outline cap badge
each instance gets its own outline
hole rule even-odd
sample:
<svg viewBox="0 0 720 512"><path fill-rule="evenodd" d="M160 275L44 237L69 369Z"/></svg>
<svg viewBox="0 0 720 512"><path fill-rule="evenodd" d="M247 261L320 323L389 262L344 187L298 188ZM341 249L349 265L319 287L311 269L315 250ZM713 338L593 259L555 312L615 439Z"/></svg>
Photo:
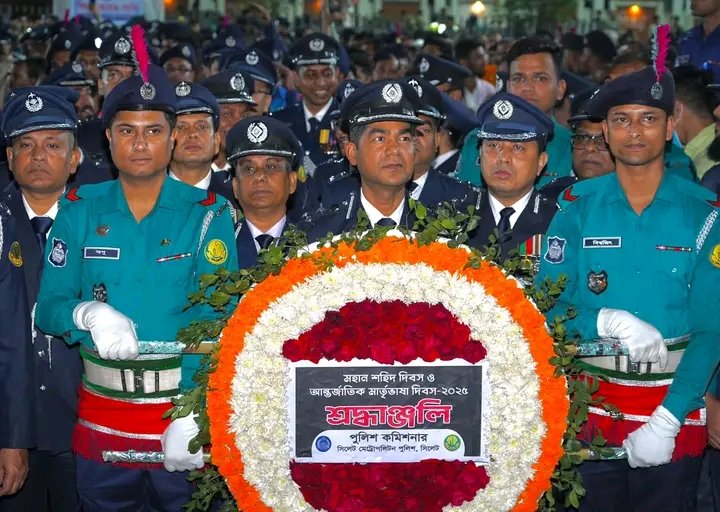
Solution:
<svg viewBox="0 0 720 512"><path fill-rule="evenodd" d="M510 102L505 100L501 100L496 102L493 107L493 115L498 119L503 120L507 120L511 118L513 114L514 110L513 106Z"/></svg>
<svg viewBox="0 0 720 512"><path fill-rule="evenodd" d="M131 51L131 45L129 41L123 37L121 37L114 43L114 49L117 54L121 55L125 55Z"/></svg>
<svg viewBox="0 0 720 512"><path fill-rule="evenodd" d="M259 58L257 54L254 50L247 54L245 59L246 63L252 66L254 66L258 63L259 59Z"/></svg>
<svg viewBox="0 0 720 512"><path fill-rule="evenodd" d="M64 42L64 47L67 51L68 50L71 48L72 44L70 40L66 39Z"/></svg>
<svg viewBox="0 0 720 512"><path fill-rule="evenodd" d="M156 95L156 89L152 84L148 83L144 83L140 89L140 94L143 99L147 101L150 101L154 99Z"/></svg>
<svg viewBox="0 0 720 512"><path fill-rule="evenodd" d="M412 79L407 83L410 85L415 89L418 95L418 97L422 98L423 94L423 90L419 83L414 79Z"/></svg>
<svg viewBox="0 0 720 512"><path fill-rule="evenodd" d="M355 87L351 84L348 84L345 89L343 93L343 98L347 98L355 91Z"/></svg>
<svg viewBox="0 0 720 512"><path fill-rule="evenodd" d="M430 66L429 62L426 58L422 58L419 64L419 69L421 73L425 73L429 70Z"/></svg>
<svg viewBox="0 0 720 512"><path fill-rule="evenodd" d="M75 73L82 73L83 71L82 65L81 64L77 62L73 62L71 66L72 71Z"/></svg>
<svg viewBox="0 0 720 512"><path fill-rule="evenodd" d="M323 50L325 46L325 42L321 39L317 38L312 40L309 43L309 47L312 51L317 52L319 52Z"/></svg>
<svg viewBox="0 0 720 512"><path fill-rule="evenodd" d="M191 86L189 83L185 82L181 82L176 86L175 91L176 96L181 97L185 97L191 94Z"/></svg>
<svg viewBox="0 0 720 512"><path fill-rule="evenodd" d="M246 85L244 78L242 74L238 73L233 76L230 81L230 85L233 90L238 91L243 91Z"/></svg>
<svg viewBox="0 0 720 512"><path fill-rule="evenodd" d="M281 54L280 56L280 52L276 49L274 49L272 53L273 60L277 61L280 60Z"/></svg>
<svg viewBox="0 0 720 512"><path fill-rule="evenodd" d="M40 111L43 107L43 102L42 98L34 94L35 93L30 93L27 98L25 104L27 110L31 112L36 112Z"/></svg>
<svg viewBox="0 0 720 512"><path fill-rule="evenodd" d="M664 92L663 86L659 82L655 82L651 88L650 93L652 98L657 101L661 100L663 96Z"/></svg>
<svg viewBox="0 0 720 512"><path fill-rule="evenodd" d="M264 142L267 138L268 132L267 128L265 124L261 122L253 122L248 128L247 132L247 136L248 140L252 143L260 143Z"/></svg>
<svg viewBox="0 0 720 512"><path fill-rule="evenodd" d="M228 36L225 40L225 44L226 46L231 48L235 47L237 43L235 38L232 36Z"/></svg>
<svg viewBox="0 0 720 512"><path fill-rule="evenodd" d="M191 57L191 51L189 47L187 46L183 46L181 50L181 53L184 57L189 58Z"/></svg>
<svg viewBox="0 0 720 512"><path fill-rule="evenodd" d="M384 86L382 90L382 96L384 100L388 103L399 103L403 97L402 90L399 84L395 83L391 83Z"/></svg>

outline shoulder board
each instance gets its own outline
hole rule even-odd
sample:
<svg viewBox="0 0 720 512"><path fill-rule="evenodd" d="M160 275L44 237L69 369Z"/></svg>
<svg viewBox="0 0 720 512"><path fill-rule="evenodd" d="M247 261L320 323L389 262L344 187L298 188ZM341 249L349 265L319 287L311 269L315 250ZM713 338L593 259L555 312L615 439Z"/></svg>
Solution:
<svg viewBox="0 0 720 512"><path fill-rule="evenodd" d="M202 205L206 207L216 204L217 200L216 193L212 191L208 191L207 196L204 200L198 202Z"/></svg>
<svg viewBox="0 0 720 512"><path fill-rule="evenodd" d="M77 192L79 187L73 187L65 196L65 198L69 201L73 202L77 201L81 199Z"/></svg>

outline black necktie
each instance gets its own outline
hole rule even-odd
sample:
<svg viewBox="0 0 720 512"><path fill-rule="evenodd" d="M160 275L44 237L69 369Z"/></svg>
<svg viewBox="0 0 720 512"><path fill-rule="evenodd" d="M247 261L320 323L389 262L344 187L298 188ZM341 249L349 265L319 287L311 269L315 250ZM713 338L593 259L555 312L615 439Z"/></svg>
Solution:
<svg viewBox="0 0 720 512"><path fill-rule="evenodd" d="M310 132L308 133L314 133L318 131L320 122L317 118L313 117L312 117L308 119L308 122L310 126Z"/></svg>
<svg viewBox="0 0 720 512"><path fill-rule="evenodd" d="M256 235L255 239L260 247L262 249L266 249L271 245L274 240L274 236L267 234L261 234L257 236Z"/></svg>
<svg viewBox="0 0 720 512"><path fill-rule="evenodd" d="M499 236L501 237L509 232L511 228L510 219L511 215L516 211L511 207L505 207L500 212L500 217L497 225Z"/></svg>
<svg viewBox="0 0 720 512"><path fill-rule="evenodd" d="M39 216L33 218L30 220L40 247L42 253L44 254L46 245L47 235L53 223L53 219L49 217Z"/></svg>
<svg viewBox="0 0 720 512"><path fill-rule="evenodd" d="M419 186L418 183L414 182L415 181L411 181L407 183L406 187L409 193L412 195L416 190Z"/></svg>
<svg viewBox="0 0 720 512"><path fill-rule="evenodd" d="M397 224L393 219L385 217L386 218L381 218L376 224L376 226L385 227L389 226L391 227L395 227L398 225Z"/></svg>

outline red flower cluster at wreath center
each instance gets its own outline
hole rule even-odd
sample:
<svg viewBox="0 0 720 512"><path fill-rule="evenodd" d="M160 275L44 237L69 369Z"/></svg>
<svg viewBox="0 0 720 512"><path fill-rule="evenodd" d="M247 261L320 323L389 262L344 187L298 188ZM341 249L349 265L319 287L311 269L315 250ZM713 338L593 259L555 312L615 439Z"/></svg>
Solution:
<svg viewBox="0 0 720 512"><path fill-rule="evenodd" d="M306 360L317 363L320 359L349 361L354 358L370 359L383 364L408 363L418 358L427 361L463 359L473 364L486 358L486 350L480 342L470 339L470 330L441 305L422 303L406 304L400 301L381 302L365 301L345 304L339 311L327 313L325 319L294 340L285 341L282 354L292 362ZM414 463L329 464L305 463L291 463L291 476L300 488L306 501L315 508L335 512L384 512L407 511L438 512L448 505L458 506L473 499L479 490L487 486L489 479L485 468L472 462L430 459Z"/></svg>

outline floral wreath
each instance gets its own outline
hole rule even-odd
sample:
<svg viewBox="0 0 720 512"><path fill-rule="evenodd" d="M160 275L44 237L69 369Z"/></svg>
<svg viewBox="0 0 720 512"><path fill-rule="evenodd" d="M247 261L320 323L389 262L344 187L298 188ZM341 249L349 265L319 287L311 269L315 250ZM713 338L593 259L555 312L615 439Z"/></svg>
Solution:
<svg viewBox="0 0 720 512"><path fill-rule="evenodd" d="M468 266L470 252L438 242L422 245L400 233L382 238L365 251L344 240L333 247L318 247L303 256L290 259L277 275L271 275L247 292L222 333L217 368L210 376L207 398L212 460L223 476L240 509L248 512L278 510L384 510L408 509L414 499L411 481L431 482L434 488L424 496L419 510L535 510L539 499L551 486L553 472L564 451L562 446L569 406L565 379L555 377L553 341L547 333L544 317L526 297L517 280L507 277L499 267L486 262L475 268ZM467 462L429 460L407 464L293 464L287 440L287 412L284 392L290 360L330 358L345 360L367 354L381 362L407 362L419 355L427 360L461 357L475 361L485 358L490 362L492 387L488 418L490 432L488 446L494 457L486 467ZM431 314L451 325L447 340L456 346L443 356L420 341L406 353L381 353L380 346L342 347L346 333L333 339L332 328L355 318L359 307L376 314L393 307L395 312L379 324L391 327L371 337L389 343L408 344L403 336L376 337L397 330L391 319L403 310L419 319ZM361 473L409 489L404 495L390 488L378 504L376 482L356 478ZM354 496L354 508L338 497L338 492Z"/></svg>
<svg viewBox="0 0 720 512"><path fill-rule="evenodd" d="M412 230L371 227L361 211L356 229L337 237L330 236L308 249L305 235L291 227L269 249L260 251L258 266L233 272L222 269L200 278L200 290L190 296L190 304L208 304L223 313L219 318L195 322L180 331L178 338L192 349L208 338L220 338L193 378L198 387L173 400L175 406L166 415L173 419L196 412L201 433L189 444L191 452L211 444L211 464L189 476L196 489L185 510L197 512L219 507L221 511L320 510L349 512L394 510L421 511L522 510L555 511L558 503L577 508L585 490L577 466L587 459L611 455L600 432L587 447L576 440L591 404L612 411L612 407L591 397L598 384L590 379L570 378L579 374L574 341L567 334L563 322L575 314L571 307L565 315L545 319L541 312L549 311L564 288L564 279L533 283L533 264L525 257L514 255L499 264L495 234L481 251L463 246L478 220L470 206L466 215L449 206L437 209L431 218L419 202L410 204L418 219ZM310 463L293 461L288 435L288 415L285 392L291 377L288 370L294 362L350 361L372 359L380 364L464 360L468 363L488 362L492 395L481 419L491 432L483 441L490 451L490 462L482 466L471 461L427 459L411 463Z"/></svg>

